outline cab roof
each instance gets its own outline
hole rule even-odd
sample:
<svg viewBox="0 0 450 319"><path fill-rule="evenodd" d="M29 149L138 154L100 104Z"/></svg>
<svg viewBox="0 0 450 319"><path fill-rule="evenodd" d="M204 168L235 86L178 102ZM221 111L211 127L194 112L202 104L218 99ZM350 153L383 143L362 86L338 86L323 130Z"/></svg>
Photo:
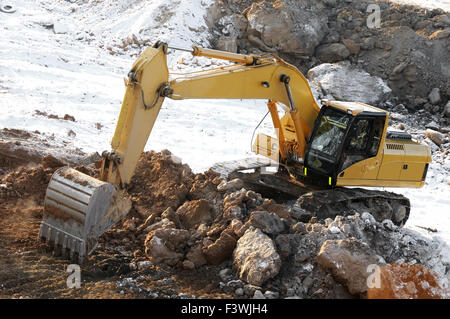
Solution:
<svg viewBox="0 0 450 319"><path fill-rule="evenodd" d="M353 117L363 112L386 114L388 113L388 112L382 109L358 102L354 102L334 101L324 101L325 106L330 106L335 107L342 110L346 112L351 112Z"/></svg>

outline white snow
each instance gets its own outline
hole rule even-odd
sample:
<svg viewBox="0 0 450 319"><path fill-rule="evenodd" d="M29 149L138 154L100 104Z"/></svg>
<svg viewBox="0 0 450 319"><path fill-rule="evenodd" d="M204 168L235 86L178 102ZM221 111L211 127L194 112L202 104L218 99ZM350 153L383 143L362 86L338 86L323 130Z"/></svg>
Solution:
<svg viewBox="0 0 450 319"><path fill-rule="evenodd" d="M124 43L132 42L133 37L150 45L159 40L167 41L172 45L187 47L194 45L209 46L204 17L213 0L156 0L152 1L126 0L82 1L18 0L13 2L17 12L10 14L0 13L0 127L34 130L55 135L57 141L64 141L70 146L80 147L86 152L110 150L109 142L113 134L125 88L123 80L140 50L135 44L130 44L123 50ZM205 100L173 101L167 98L152 132L145 150L157 150L168 149L199 173L217 162L242 158L251 156L250 145L253 130L267 111L265 101ZM410 198L412 206L412 212L406 227L438 240L442 244L444 258L450 261L450 187L447 182L450 174L448 163L443 167L433 164L430 168L426 186L421 189L394 189ZM189 70L197 64L207 66L206 59L191 59L187 53L182 54L170 52L168 65L175 71ZM66 113L75 116L76 122L51 119L35 114L35 110L63 117ZM421 3L427 6L438 6L448 10L450 2L444 1L407 1ZM261 127L266 131L272 126L268 117ZM416 226L434 228L439 231L433 234ZM96 128L96 122L104 126L100 130ZM71 129L77 136L68 136ZM184 56L185 63L177 63Z"/></svg>
<svg viewBox="0 0 450 319"><path fill-rule="evenodd" d="M390 2L395 3L406 4L410 4L419 6L427 8L434 9L438 8L443 9L449 12L450 12L450 1L448 0L390 0Z"/></svg>

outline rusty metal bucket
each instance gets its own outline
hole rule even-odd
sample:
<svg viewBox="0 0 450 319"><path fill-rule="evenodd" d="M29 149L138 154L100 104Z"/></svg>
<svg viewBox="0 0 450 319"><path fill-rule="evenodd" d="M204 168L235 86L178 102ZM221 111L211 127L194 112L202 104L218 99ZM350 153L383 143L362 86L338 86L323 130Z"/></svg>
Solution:
<svg viewBox="0 0 450 319"><path fill-rule="evenodd" d="M101 181L68 167L62 167L54 172L47 189L44 204L44 215L40 227L39 238L48 242L57 255L61 254L80 263L97 247L99 237L107 230L127 214L131 207L131 201L123 197L114 185Z"/></svg>

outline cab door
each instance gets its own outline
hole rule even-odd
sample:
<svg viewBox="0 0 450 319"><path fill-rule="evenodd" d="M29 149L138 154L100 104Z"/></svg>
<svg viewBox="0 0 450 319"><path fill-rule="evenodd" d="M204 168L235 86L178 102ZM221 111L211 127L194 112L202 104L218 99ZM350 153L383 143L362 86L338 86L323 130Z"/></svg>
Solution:
<svg viewBox="0 0 450 319"><path fill-rule="evenodd" d="M358 116L353 122L348 134L343 150L341 160L341 172L338 176L343 179L376 179L380 168L380 162L378 154L380 147L385 121L385 117L370 117Z"/></svg>

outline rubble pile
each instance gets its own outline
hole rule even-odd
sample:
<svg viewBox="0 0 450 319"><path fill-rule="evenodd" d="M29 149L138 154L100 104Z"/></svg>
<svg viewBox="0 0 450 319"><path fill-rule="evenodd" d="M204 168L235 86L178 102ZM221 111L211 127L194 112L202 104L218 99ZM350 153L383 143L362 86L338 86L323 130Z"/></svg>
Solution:
<svg viewBox="0 0 450 319"><path fill-rule="evenodd" d="M377 222L369 213L361 211L355 215L320 221L313 217L307 222L302 222L291 202L277 203L272 199L264 198L254 191L243 188L243 182L238 179L227 181L211 171L195 175L166 149L160 153L150 152L143 154L129 192L134 201L135 212L129 215L125 221L105 234L102 243L106 247L123 248L123 252L135 258L134 266L145 263L168 266L177 269L190 271L194 275L209 265L214 266L220 279L220 288L226 293L235 297L284 298L351 298L368 296L368 278L372 271L370 267L422 265L429 270L430 287L435 287L434 296L446 296L445 285L448 265L440 257L441 247L439 242L425 238L411 230L398 228L390 221Z"/></svg>

